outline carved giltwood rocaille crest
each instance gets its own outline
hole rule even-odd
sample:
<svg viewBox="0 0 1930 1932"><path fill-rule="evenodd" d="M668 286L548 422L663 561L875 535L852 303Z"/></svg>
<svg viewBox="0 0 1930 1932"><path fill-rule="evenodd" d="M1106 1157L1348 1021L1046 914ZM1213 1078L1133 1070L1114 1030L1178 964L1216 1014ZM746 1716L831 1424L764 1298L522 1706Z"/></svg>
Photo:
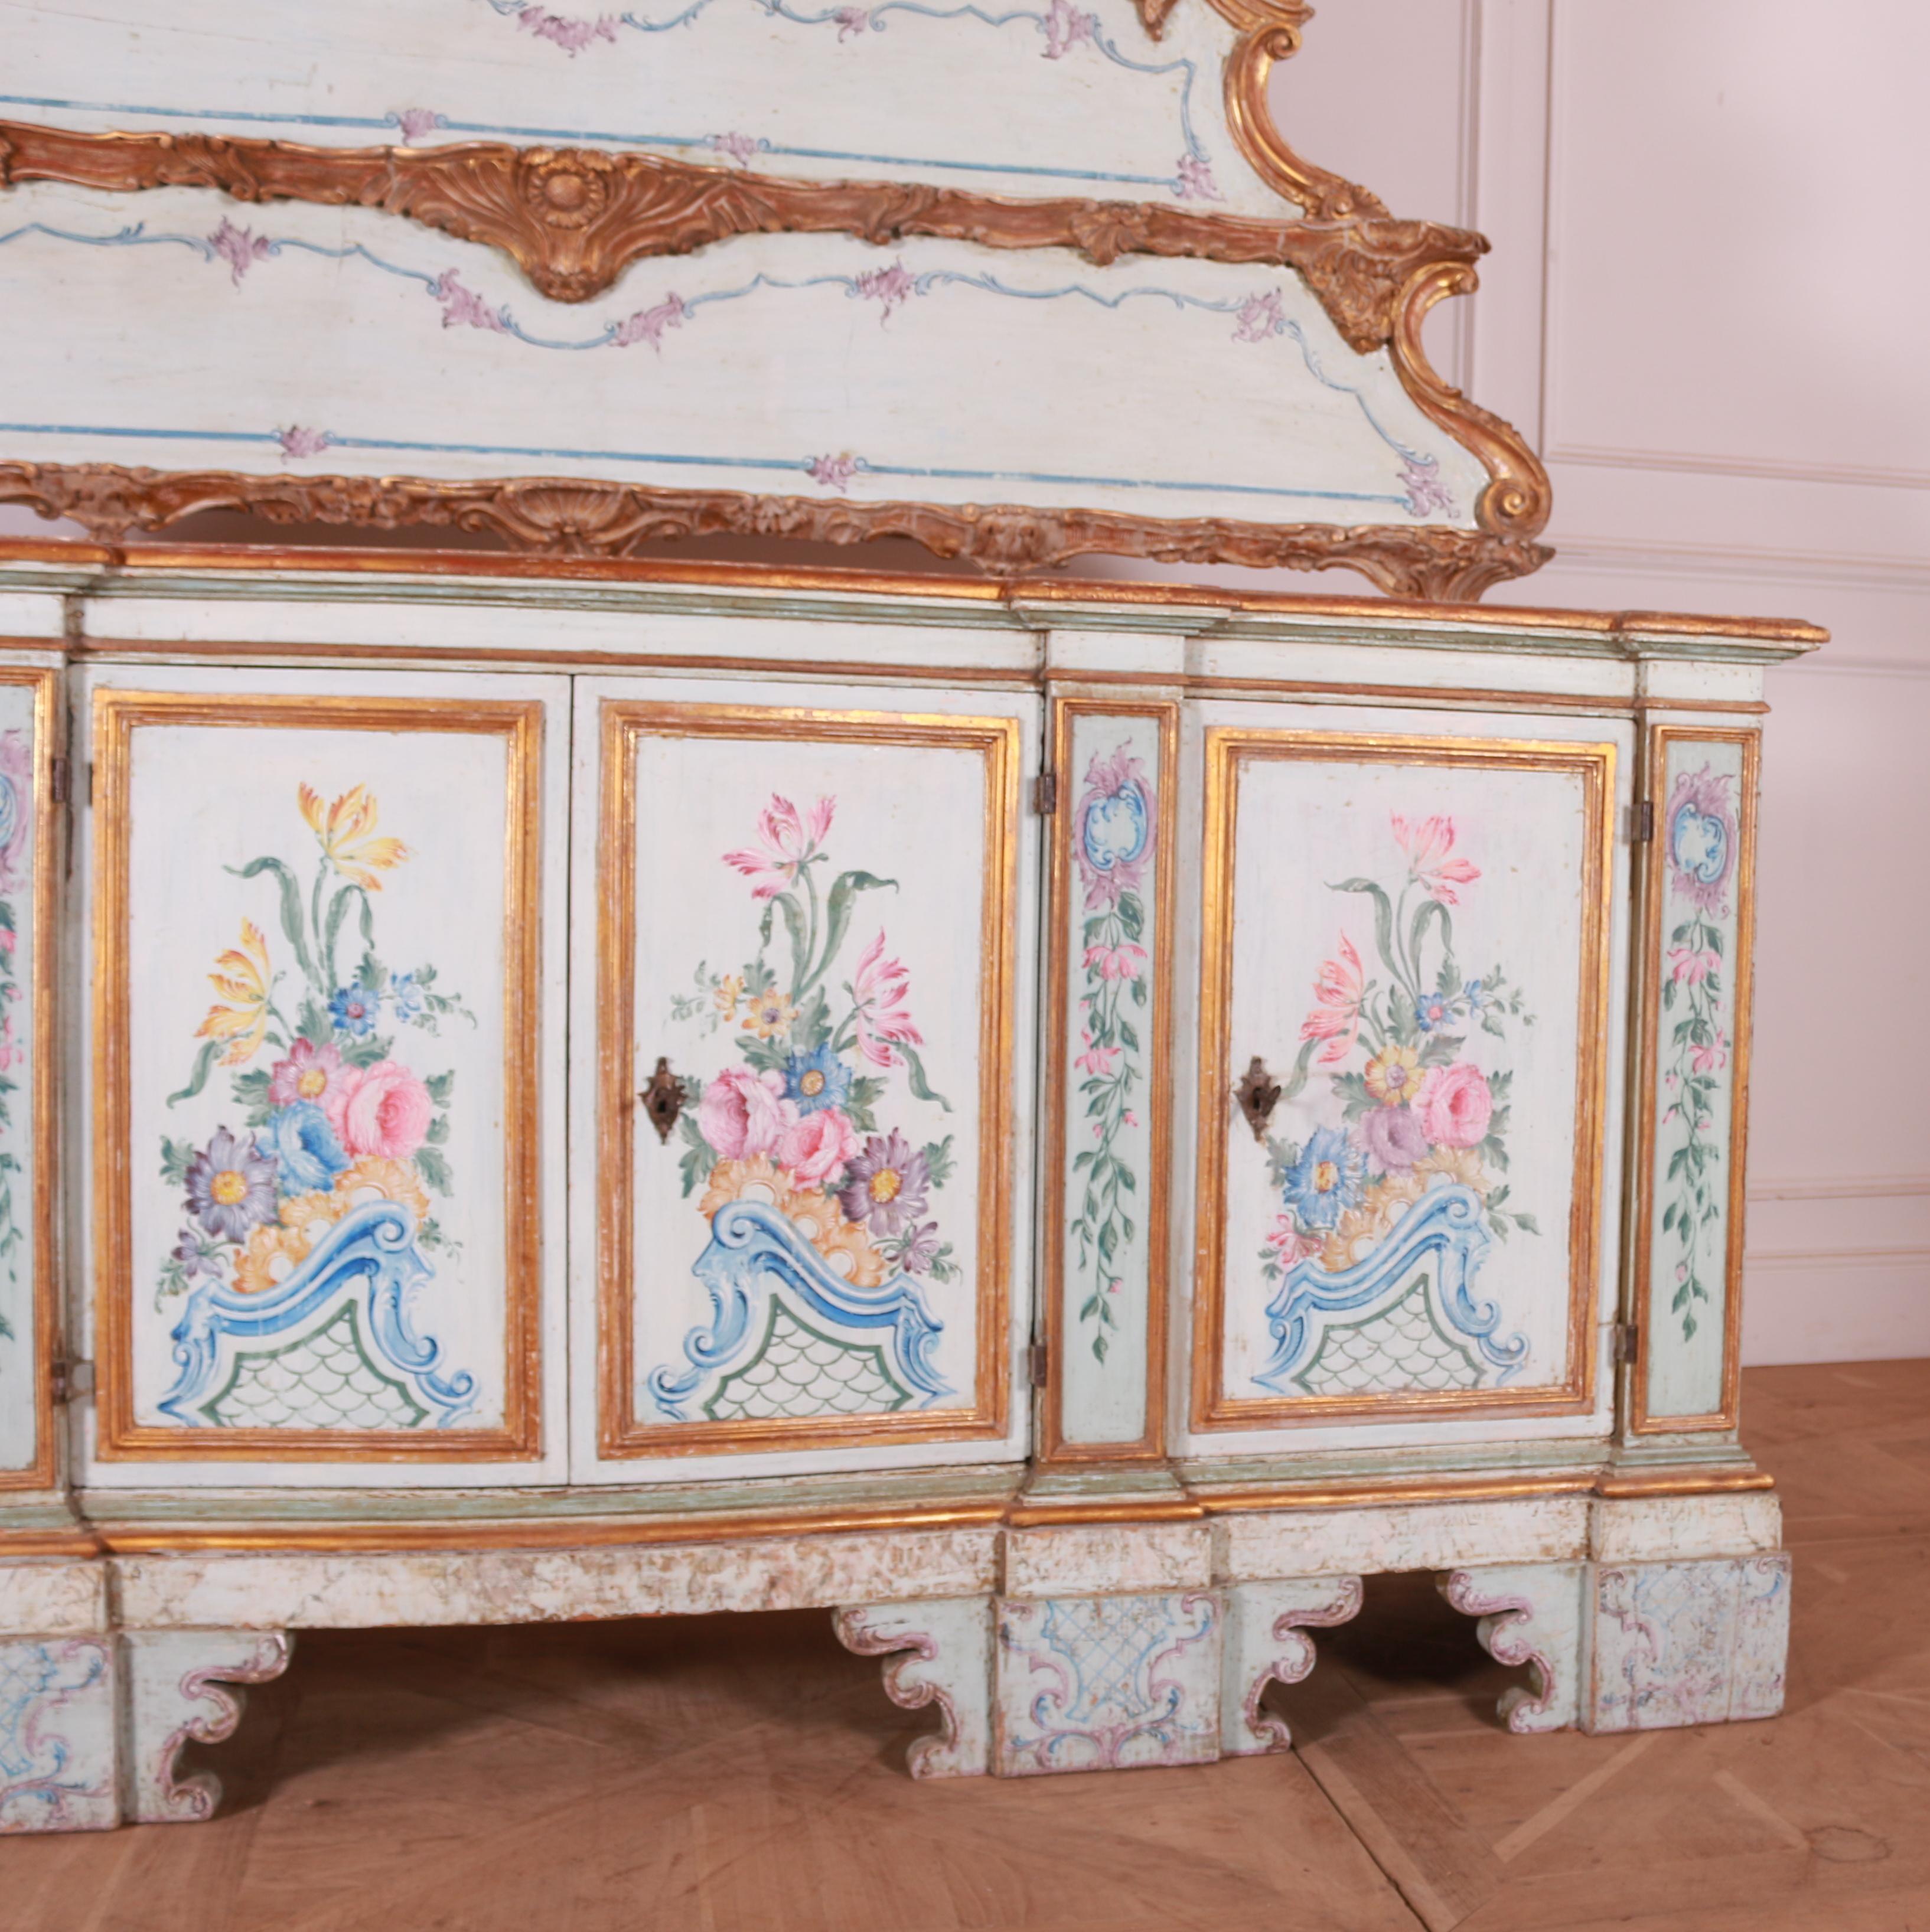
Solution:
<svg viewBox="0 0 1930 1932"><path fill-rule="evenodd" d="M969 556L996 573L1035 568L1095 551L1179 562L1358 569L1390 592L1463 599L1538 566L1550 553L1534 541L1549 514L1547 476L1515 430L1439 380L1422 352L1420 325L1435 302L1473 290L1483 237L1436 223L1395 220L1367 190L1303 161L1268 118L1265 90L1271 67L1296 52L1309 9L1298 0L1212 0L1241 34L1225 64L1225 104L1233 139L1259 176L1301 212L1280 222L1142 202L990 196L915 182L801 179L634 152L485 142L338 148L202 134L83 132L0 120L0 185L50 182L122 194L173 186L213 189L244 203L284 200L376 209L503 253L545 297L578 304L605 292L638 260L687 254L739 236L785 233L850 236L878 246L925 236L1005 250L1067 249L1101 266L1133 255L1292 268L1304 280L1353 351L1385 350L1404 389L1424 413L1477 456L1490 474L1470 531L1436 526L1266 524L1226 518L1146 518L1110 511L822 500L571 478L521 478L483 482L167 472L103 464L0 463L0 498L77 520L101 538L162 526L202 509L245 508L271 519L391 527L420 523L492 532L518 547L615 556L663 537L746 532L843 543L908 536L938 555ZM1147 32L1158 38L1177 0L1135 0Z"/></svg>

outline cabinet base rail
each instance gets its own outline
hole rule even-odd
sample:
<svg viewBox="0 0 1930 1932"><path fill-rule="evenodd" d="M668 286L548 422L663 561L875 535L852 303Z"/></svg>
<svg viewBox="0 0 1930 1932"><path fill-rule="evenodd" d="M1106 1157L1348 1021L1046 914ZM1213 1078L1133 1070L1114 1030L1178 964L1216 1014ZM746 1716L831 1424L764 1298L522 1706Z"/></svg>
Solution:
<svg viewBox="0 0 1930 1932"><path fill-rule="evenodd" d="M905 1708L935 1707L938 1726L910 1745L911 1776L1018 1775L1195 1763L1291 1747L1290 1732L1266 1694L1316 1668L1317 1634L1355 1615L1368 1574L1426 1570L1498 1662L1526 1668L1497 1711L1511 1731L1639 1730L1772 1716L1782 1706L1790 1575L1774 1494L1753 1490L1622 1498L1564 1493L1241 1512L1209 1519L823 1531L681 1544L395 1550L200 1550L68 1557L0 1555L0 1834L207 1819L220 1802L218 1778L177 1774L182 1748L226 1739L239 1722L246 1687L281 1675L300 1628L449 1626L813 1607L827 1610L845 1647L881 1659L885 1693Z"/></svg>

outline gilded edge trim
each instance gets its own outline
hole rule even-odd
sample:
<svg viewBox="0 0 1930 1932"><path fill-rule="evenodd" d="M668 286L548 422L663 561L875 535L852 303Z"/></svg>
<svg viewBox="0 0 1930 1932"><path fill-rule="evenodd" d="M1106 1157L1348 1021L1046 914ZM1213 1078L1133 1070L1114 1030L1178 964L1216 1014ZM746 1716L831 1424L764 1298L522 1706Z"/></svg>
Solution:
<svg viewBox="0 0 1930 1932"><path fill-rule="evenodd" d="M1611 949L1616 744L1291 731L1265 727L1218 727L1205 730L1199 1112L1192 1425L1195 1431L1316 1425L1355 1416L1394 1423L1450 1418L1469 1414L1553 1414L1585 1412L1592 1405L1596 1358L1592 1316L1597 1299ZM1245 761L1292 759L1568 772L1583 781L1582 927L1579 944L1574 1167L1570 1214L1568 1372L1562 1382L1541 1388L1255 1400L1227 1396L1223 1387L1226 1283L1223 1204L1231 1056L1235 865L1240 774Z"/></svg>
<svg viewBox="0 0 1930 1932"><path fill-rule="evenodd" d="M30 1373L36 1402L34 1461L29 1467L0 1472L0 1490L50 1488L58 1478L57 1417L53 1383L53 1360L62 1340L59 1288L62 1274L56 1202L60 1198L59 1096L62 1084L57 1057L61 1036L58 1025L61 835L65 815L53 799L53 762L64 751L64 708L59 702L60 672L48 668L0 670L0 686L32 688L34 725L33 956L29 968L35 1010L31 1039L33 1278L31 1286L33 1330L30 1346ZM58 648L50 640L42 640L40 649Z"/></svg>
<svg viewBox="0 0 1930 1932"><path fill-rule="evenodd" d="M122 1556L207 1551L376 1553L416 1550L467 1552L754 1541L801 1535L1199 1520L1224 1515L1476 1502L1510 1502L1571 1494L1608 1499L1771 1492L1775 1485L1768 1472L1751 1468L1503 1478L1475 1478L1197 1491L1172 1504L1112 1502L1029 1506L1018 1498L965 1504L785 1514L726 1513L673 1518L536 1519L460 1522L130 1526L107 1521L73 1536L0 1533L0 1555L59 1554Z"/></svg>
<svg viewBox="0 0 1930 1932"><path fill-rule="evenodd" d="M159 692L100 686L93 698L95 785L93 895L95 1318L101 1360L99 1460L156 1460L418 1462L534 1460L541 1452L541 1243L539 1138L542 934L540 818L544 700ZM505 1135L504 1421L500 1429L420 1432L235 1430L209 1432L136 1422L132 1336L131 1010L128 928L133 734L144 727L441 732L501 736L506 749L503 1063L509 1117Z"/></svg>
<svg viewBox="0 0 1930 1932"><path fill-rule="evenodd" d="M1657 824L1640 869L1639 980L1636 1076L1631 1084L1634 1147L1630 1184L1633 1210L1630 1315L1634 1327L1635 1352L1628 1384L1628 1431L1634 1435L1729 1430L1739 1425L1742 1273L1756 902L1754 875L1760 753L1760 732L1658 724L1649 726L1644 748L1643 794L1654 806ZM1655 1151L1663 925L1668 842L1661 820L1670 746L1676 745L1736 744L1741 748L1741 771L1736 959L1734 964L1729 1183L1724 1267L1724 1348L1719 1412L1688 1416L1652 1414L1647 1406L1651 1353Z"/></svg>
<svg viewBox="0 0 1930 1932"><path fill-rule="evenodd" d="M1005 1433L1010 1396L1010 1309L1013 1146L1017 1096L1010 1079L1014 1043L1022 718L691 704L606 698L601 704L600 823L598 836L598 1454L604 1460L839 1448L999 1438ZM647 737L802 740L976 751L984 764L984 866L980 914L986 974L980 1019L978 1287L975 1401L973 1408L811 1422L779 1418L646 1426L635 1415L632 1168L636 1088L635 945L638 746Z"/></svg>
<svg viewBox="0 0 1930 1932"><path fill-rule="evenodd" d="M1503 532L1434 525L1269 525L1229 518L1156 519L1114 512L1005 504L946 506L909 501L851 502L644 486L593 478L527 477L452 481L405 476L295 476L224 471L166 471L113 464L0 462L0 503L23 503L43 517L75 520L99 541L117 541L132 530L156 530L208 510L244 511L277 524L335 524L383 530L434 526L497 536L512 549L562 558L629 559L653 543L718 535L748 535L847 546L890 536L909 538L940 558L970 558L994 578L1013 578L1089 554L1128 555L1170 563L1216 563L1301 570L1356 569L1391 598L1428 604L1469 605L1494 584L1536 570L1554 553L1532 540L1549 508L1545 490L1530 527ZM1490 484L1476 506L1478 519L1495 497ZM1405 383L1409 365L1394 356Z"/></svg>
<svg viewBox="0 0 1930 1932"><path fill-rule="evenodd" d="M1163 1456L1170 1285L1169 1222L1172 1120L1172 1054L1175 883L1177 858L1178 703L1174 700L1055 698L1052 706L1050 766L1061 794L1049 844L1044 1136L1040 1214L1046 1228L1041 1254L1040 1298L1049 1376L1039 1406L1038 1460L1045 1463L1154 1461ZM1148 1197L1142 1232L1148 1261L1145 1429L1135 1442L1085 1443L1066 1436L1063 1425L1063 1379L1067 1327L1064 1299L1066 1228L1064 1196L1068 1149L1066 1088L1069 1037L1073 868L1070 862L1076 728L1080 719L1109 717L1153 721L1157 724L1159 767L1150 1066L1147 1086L1150 1138Z"/></svg>
<svg viewBox="0 0 1930 1932"><path fill-rule="evenodd" d="M913 664L876 661L739 657L709 654L651 655L576 649L511 648L228 640L217 644L98 637L66 648L70 662L207 658L223 663L377 663L393 667L488 664L542 673L575 669L619 670L642 676L689 671L723 672L803 684L981 685L1016 691L1041 692L1063 675L1032 665ZM1291 699L1315 703L1387 702L1411 708L1515 711L1544 715L1551 710L1619 718L1655 707L1638 694L1583 694L1520 689L1380 685L1190 674L1160 682L1189 695ZM1670 713L1708 712L1730 717L1763 716L1772 708L1761 700L1670 699ZM1082 686L1144 686L1149 680L1144 672L1081 669L1075 681ZM0 639L0 649L47 650L47 640Z"/></svg>

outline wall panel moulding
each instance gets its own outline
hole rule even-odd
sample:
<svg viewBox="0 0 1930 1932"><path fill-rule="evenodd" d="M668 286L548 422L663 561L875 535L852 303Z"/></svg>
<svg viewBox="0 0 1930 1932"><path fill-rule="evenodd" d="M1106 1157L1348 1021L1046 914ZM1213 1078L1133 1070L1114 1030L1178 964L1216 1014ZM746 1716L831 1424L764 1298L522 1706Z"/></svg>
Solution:
<svg viewBox="0 0 1930 1932"><path fill-rule="evenodd" d="M521 548L614 556L662 538L733 532L849 543L897 535L1004 574L1100 551L1178 562L1357 569L1395 594L1466 600L1546 560L1547 476L1517 432L1441 380L1421 347L1426 314L1475 286L1479 235L1391 215L1371 193L1304 160L1267 113L1268 74L1298 49L1309 10L1297 0L1061 0L1005 13L718 0L575 18L515 0L354 0L322 13L285 0L208 0L186 32L163 0L130 0L110 22L59 4L19 9L0 99L0 314L16 358L0 436L0 500L74 519L108 541L212 508L246 508L278 521L489 530Z"/></svg>

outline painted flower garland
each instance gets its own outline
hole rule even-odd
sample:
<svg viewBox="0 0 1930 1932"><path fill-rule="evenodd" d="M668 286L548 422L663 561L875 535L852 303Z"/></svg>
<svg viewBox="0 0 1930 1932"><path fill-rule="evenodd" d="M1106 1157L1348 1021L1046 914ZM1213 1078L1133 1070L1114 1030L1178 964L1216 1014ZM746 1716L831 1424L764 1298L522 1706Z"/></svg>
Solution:
<svg viewBox="0 0 1930 1932"><path fill-rule="evenodd" d="M1073 1064L1085 1076L1079 1088L1095 1144L1076 1155L1073 1171L1084 1180L1079 1211L1070 1224L1079 1274L1091 1280L1077 1316L1082 1326L1090 1324L1091 1352L1103 1364L1118 1324L1112 1300L1121 1289L1119 1258L1137 1234L1126 1198L1138 1193L1136 1174L1118 1150L1123 1131L1138 1124L1130 1104L1135 1086L1143 1077L1143 1042L1128 1010L1144 1009L1148 1000L1145 916L1141 895L1145 873L1152 858L1155 796L1142 764L1123 742L1109 755L1093 758L1071 830L1072 848L1084 890L1080 1045Z"/></svg>
<svg viewBox="0 0 1930 1932"><path fill-rule="evenodd" d="M16 956L18 922L14 898L30 884L33 752L27 734L17 728L0 731L0 1267L5 1270L11 1303L26 1235L15 1212L14 1183L22 1165L10 1144L15 1130L12 1097L20 1089L13 1072L27 1064L29 1047L25 1028L16 1029L16 1013L23 994ZM0 1339L12 1340L14 1331L0 1308Z"/></svg>
<svg viewBox="0 0 1930 1932"><path fill-rule="evenodd" d="M672 996L673 1016L733 1033L740 1064L684 1085L689 1106L681 1116L683 1189L708 1220L732 1201L753 1199L788 1216L833 1271L863 1288L879 1286L895 1270L949 1283L959 1272L930 1205L952 1173L952 1138L916 1146L896 1127L881 1131L876 1114L893 1070L901 1070L913 1096L950 1108L929 1086L919 1050L924 1042L908 1007L909 972L889 951L883 928L859 951L848 979L835 978L861 893L896 888L896 882L857 868L833 873L826 844L837 806L835 796L820 797L806 813L775 794L760 814L755 844L722 854L724 862L752 881L752 902L764 904L755 954L737 973L714 973L700 963L695 994ZM782 976L770 958L781 919L788 967Z"/></svg>
<svg viewBox="0 0 1930 1932"><path fill-rule="evenodd" d="M1466 1052L1475 1030L1503 1040L1508 1022L1533 1022L1499 967L1479 979L1463 979L1454 953L1451 909L1481 873L1457 852L1454 818L1436 814L1415 821L1393 814L1390 828L1407 862L1406 875L1393 892L1365 877L1343 880L1331 889L1367 897L1374 910L1376 952L1386 982L1365 974L1358 951L1344 932L1315 981L1315 1005L1301 1025L1302 1046L1283 1096L1290 1100L1304 1088L1313 1067L1329 1070L1325 1111L1338 1116L1314 1128L1303 1143L1268 1138L1269 1180L1283 1204L1259 1256L1265 1279L1275 1282L1303 1260L1336 1274L1365 1258L1431 1187L1463 1184L1481 1198L1487 1225L1503 1240L1515 1230L1539 1234L1535 1217L1509 1207L1510 1187L1496 1177L1506 1170L1511 1072L1486 1072Z"/></svg>
<svg viewBox="0 0 1930 1932"><path fill-rule="evenodd" d="M453 1184L446 1154L453 1070L425 1077L413 1069L384 1022L434 1035L445 1016L475 1019L458 998L439 992L433 965L395 973L376 955L372 895L412 854L401 839L377 834L377 802L361 784L327 803L305 783L298 791L298 807L320 851L308 888L281 857L265 854L233 871L242 880L270 875L278 885L281 932L299 976L291 1000L262 929L244 917L237 944L219 954L209 981L219 996L196 1031L202 1043L188 1084L168 1098L170 1107L200 1096L215 1066L233 1070L230 1090L242 1125L218 1124L204 1144L163 1137L161 1178L184 1192L184 1225L159 1274L157 1300L187 1293L198 1280L215 1280L241 1293L264 1293L288 1277L336 1222L368 1200L387 1198L411 1208L424 1247L454 1247L431 1214L431 1193L449 1196ZM355 916L363 950L347 979L338 967L350 916ZM275 1055L267 1066L251 1064L266 1048Z"/></svg>
<svg viewBox="0 0 1930 1932"><path fill-rule="evenodd" d="M1670 1035L1664 1081L1671 1100L1661 1118L1663 1128L1679 1125L1679 1139L1669 1154L1661 1232L1679 1244L1671 1310L1681 1317L1685 1340L1697 1333L1697 1304L1712 1298L1701 1273L1701 1232L1722 1217L1726 1204L1715 1181L1723 1156L1721 1145L1711 1136L1712 1106L1728 1061L1731 1045L1724 1024L1724 922L1730 914L1729 890L1738 851L1738 830L1732 776L1715 773L1706 764L1698 772L1679 775L1671 791L1665 818L1670 902L1688 912L1670 932L1660 999L1664 1012L1678 1016Z"/></svg>

